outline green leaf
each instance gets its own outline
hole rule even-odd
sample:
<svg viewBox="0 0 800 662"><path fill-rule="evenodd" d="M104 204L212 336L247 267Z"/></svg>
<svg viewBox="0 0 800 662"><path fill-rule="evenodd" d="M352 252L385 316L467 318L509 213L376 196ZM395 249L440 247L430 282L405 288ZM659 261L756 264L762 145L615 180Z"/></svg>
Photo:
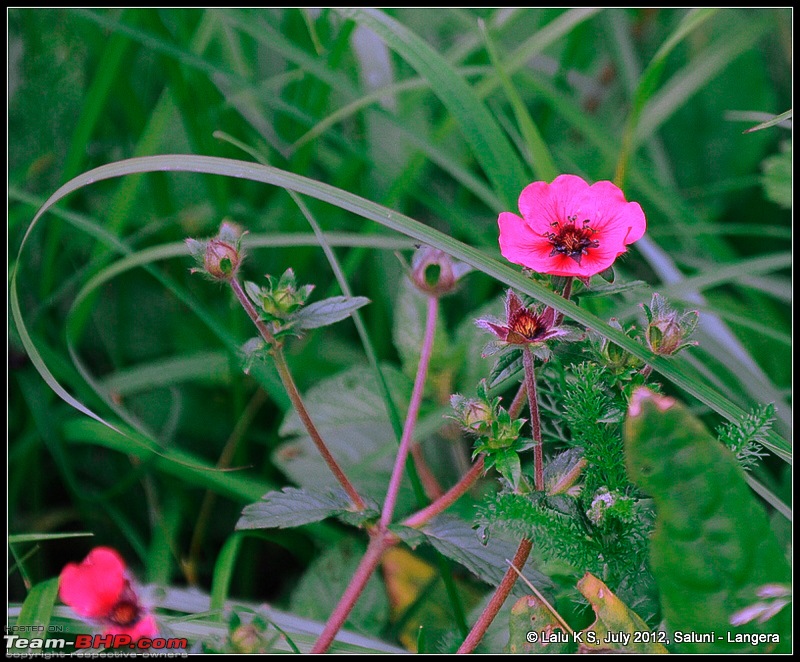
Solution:
<svg viewBox="0 0 800 662"><path fill-rule="evenodd" d="M514 654L559 654L574 652L571 634L567 633L548 607L532 594L520 598L514 605L511 610L509 622L509 635L508 652ZM537 634L537 641L533 642L529 641L528 637L531 632Z"/></svg>
<svg viewBox="0 0 800 662"><path fill-rule="evenodd" d="M55 577L41 582L31 588L22 606L16 625L23 638L25 632L36 634L38 631L40 637L44 638L52 617L56 600L58 595L59 579ZM35 653L38 649L15 649L14 653Z"/></svg>
<svg viewBox="0 0 800 662"><path fill-rule="evenodd" d="M673 400L641 388L634 392L625 426L626 462L630 477L654 499L657 513L656 528L651 541L650 564L660 591L664 615L672 632L777 633L781 640L779 645L768 642L755 645L725 641L680 643L675 646L680 652L695 653L779 652L791 650L791 616L786 609L764 623L753 622L734 628L730 622L732 614L758 601L756 591L764 584L790 582L791 572L783 551L775 538L763 508L750 491L743 472L733 455L716 440L686 407Z"/></svg>
<svg viewBox="0 0 800 662"><path fill-rule="evenodd" d="M366 548L363 544L351 538L343 538L339 543L325 550L304 573L291 598L291 611L295 614L324 622L328 619L351 580ZM345 626L363 634L381 634L388 620L389 614L389 601L379 573L375 573L369 580L358 601L348 617Z"/></svg>
<svg viewBox="0 0 800 662"><path fill-rule="evenodd" d="M588 633L593 632L595 636L584 635L584 643L579 646L579 652L587 653L614 650L627 653L664 654L668 652L662 643L654 641L637 641L633 639L635 632L640 637L650 634L650 629L644 621L621 601L605 584L590 573L586 573L576 586L592 606L596 616L596 621L583 632ZM657 638L665 636L661 634L653 634Z"/></svg>
<svg viewBox="0 0 800 662"><path fill-rule="evenodd" d="M494 388L504 382L518 377L521 373L523 369L522 356L522 351L517 348L511 348L502 353L497 359L491 371L488 383L489 388Z"/></svg>
<svg viewBox="0 0 800 662"><path fill-rule="evenodd" d="M343 490L332 490L323 492L287 487L282 490L267 493L260 501L245 507L235 528L239 529L284 528L300 526L350 512L352 505L351 500ZM362 522L378 513L374 511L354 513Z"/></svg>
<svg viewBox="0 0 800 662"><path fill-rule="evenodd" d="M493 587L499 584L508 568L507 560L514 557L518 543L502 536L493 534L482 541L470 524L456 517L445 515L440 515L420 529L429 543L445 556L461 564L482 580ZM533 567L533 563L529 561L522 572L544 594L553 588L552 582ZM520 583L516 583L514 593L519 596L525 595L526 589Z"/></svg>
<svg viewBox="0 0 800 662"><path fill-rule="evenodd" d="M381 502L392 471L397 445L394 434L374 371L366 366L356 366L344 372L319 382L304 395L305 403L311 417L331 452L362 496ZM273 454L274 463L299 485L317 491L334 488L337 484L334 477L316 449L296 413L292 410L287 415L279 431L280 435L292 438ZM411 388L410 380L395 369L382 365L382 370L395 403L407 402ZM408 510L414 500L408 482L404 480L400 490L399 510Z"/></svg>
<svg viewBox="0 0 800 662"><path fill-rule="evenodd" d="M521 470L521 464L518 453L512 449L508 451L495 453L493 457L493 466L511 485L515 492L518 487L522 475Z"/></svg>
<svg viewBox="0 0 800 662"><path fill-rule="evenodd" d="M355 311L368 304L370 300L365 297L359 296L350 298L343 296L335 296L307 305L293 317L300 329L314 329L333 324L348 317Z"/></svg>
<svg viewBox="0 0 800 662"><path fill-rule="evenodd" d="M345 8L336 10L343 15L372 30L429 82L433 91L456 119L477 160L492 183L495 191L508 208L515 207L517 197L524 186L529 183L520 159L496 121L475 92L453 68L451 64L418 36L400 23L378 9Z"/></svg>

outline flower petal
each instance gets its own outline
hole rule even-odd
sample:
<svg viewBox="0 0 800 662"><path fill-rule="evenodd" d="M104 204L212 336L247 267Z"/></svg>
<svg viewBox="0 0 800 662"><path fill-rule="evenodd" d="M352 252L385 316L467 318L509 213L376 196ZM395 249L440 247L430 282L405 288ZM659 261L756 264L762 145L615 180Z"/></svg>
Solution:
<svg viewBox="0 0 800 662"><path fill-rule="evenodd" d="M533 231L527 223L520 217L510 212L504 212L499 215L498 223L500 230L499 242L502 255L511 262L527 267L536 271L545 271L540 267L547 266L550 262L549 257L553 247L547 238Z"/></svg>
<svg viewBox="0 0 800 662"><path fill-rule="evenodd" d="M90 552L81 564L67 564L61 573L59 581L59 593L62 601L69 606L79 615L86 618L101 618L108 614L117 602L127 583L125 562L115 550L105 547L97 547Z"/></svg>
<svg viewBox="0 0 800 662"><path fill-rule="evenodd" d="M624 193L610 181L601 181L596 183L574 201L578 209L577 213L581 221L585 218L589 219L592 227L598 234L598 239L607 244L623 246L634 242L642 237L646 229L646 221L642 208L638 203L626 201Z"/></svg>
<svg viewBox="0 0 800 662"><path fill-rule="evenodd" d="M527 186L522 192L519 199L519 208L524 219L534 231L541 233L551 231L551 223L556 222L563 224L568 222L568 217L576 213L573 208L575 199L587 192L590 188L587 182L576 175L564 174L555 178L551 184L543 182L535 182Z"/></svg>

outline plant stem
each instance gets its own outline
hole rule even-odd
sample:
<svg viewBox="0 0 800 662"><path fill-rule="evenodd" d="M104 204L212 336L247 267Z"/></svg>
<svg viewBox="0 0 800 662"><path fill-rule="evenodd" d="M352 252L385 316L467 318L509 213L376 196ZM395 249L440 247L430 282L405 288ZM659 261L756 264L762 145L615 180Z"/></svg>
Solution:
<svg viewBox="0 0 800 662"><path fill-rule="evenodd" d="M281 346L263 320L259 318L258 314L236 279L232 279L230 283L235 295L261 334L263 339L271 346L274 363L280 378L294 408L312 440L328 466L355 506L359 510L364 510L366 505L329 450L312 420L307 410L287 364Z"/></svg>
<svg viewBox="0 0 800 662"><path fill-rule="evenodd" d="M526 345L523 349L523 363L524 367L526 388L530 411L532 432L534 443L534 478L535 488L538 492L544 490L543 460L542 437L534 368L534 357Z"/></svg>
<svg viewBox="0 0 800 662"><path fill-rule="evenodd" d="M393 544L384 532L378 532L376 536L372 538L365 554L355 572L345 592L327 622L323 631L311 650L311 654L320 654L326 652L357 602L366 585L379 563L384 551Z"/></svg>
<svg viewBox="0 0 800 662"><path fill-rule="evenodd" d="M230 282L231 287L236 297L258 330L262 337L270 346L274 347L278 344L276 339L267 325L264 321L260 319L259 315L255 308L243 290L239 282L234 277Z"/></svg>
<svg viewBox="0 0 800 662"><path fill-rule="evenodd" d="M379 527L381 531L386 530L392 518L414 430L418 417L433 348L438 307L438 298L434 296L429 296L428 300L426 324L416 377L400 443L381 514Z"/></svg>
<svg viewBox="0 0 800 662"><path fill-rule="evenodd" d="M527 391L525 381L523 381L520 386L509 408L509 414L512 419L518 418L525 401Z"/></svg>
<svg viewBox="0 0 800 662"><path fill-rule="evenodd" d="M561 293L563 298L566 300L570 300L574 277L570 276L565 279L567 280ZM560 324L564 317L562 313L557 313L554 323L556 326Z"/></svg>
<svg viewBox="0 0 800 662"><path fill-rule="evenodd" d="M510 593L517 579L516 571L509 567L491 599L468 635L457 651L460 654L471 653L479 643ZM523 538L515 554L512 565L517 568L524 567L533 545L530 540Z"/></svg>
<svg viewBox="0 0 800 662"><path fill-rule="evenodd" d="M401 524L404 526L415 528L419 528L453 504L476 482L481 475L484 469L484 459L482 457L477 460L466 474L452 487L443 495L428 506L407 518Z"/></svg>

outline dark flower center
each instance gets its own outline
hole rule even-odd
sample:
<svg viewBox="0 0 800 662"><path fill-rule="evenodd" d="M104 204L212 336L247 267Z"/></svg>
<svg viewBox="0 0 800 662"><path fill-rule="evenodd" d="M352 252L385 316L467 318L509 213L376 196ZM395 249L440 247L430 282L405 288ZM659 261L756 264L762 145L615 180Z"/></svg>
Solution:
<svg viewBox="0 0 800 662"><path fill-rule="evenodd" d="M140 610L137 603L123 599L116 604L111 610L108 617L109 621L115 624L123 627L132 625L138 621L140 616Z"/></svg>
<svg viewBox="0 0 800 662"><path fill-rule="evenodd" d="M545 234L553 247L550 257L561 254L571 258L580 264L582 256L586 254L589 248L595 248L599 247L599 241L592 237L597 232L589 226L590 220L586 219L579 225L577 221L577 216L570 216L567 223L563 225L557 221L550 224L555 230Z"/></svg>
<svg viewBox="0 0 800 662"><path fill-rule="evenodd" d="M539 317L528 309L522 308L508 320L509 335L507 342L515 343L521 340L528 341L534 340L546 330Z"/></svg>

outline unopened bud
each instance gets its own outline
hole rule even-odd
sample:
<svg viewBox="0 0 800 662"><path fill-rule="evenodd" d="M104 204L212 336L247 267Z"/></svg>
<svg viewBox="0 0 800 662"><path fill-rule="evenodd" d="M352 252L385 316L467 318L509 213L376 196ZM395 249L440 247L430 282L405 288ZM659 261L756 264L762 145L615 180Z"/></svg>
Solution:
<svg viewBox="0 0 800 662"><path fill-rule="evenodd" d="M410 278L413 284L419 289L427 294L438 297L442 296L451 292L455 289L458 280L465 274L471 270L470 266L464 263L458 262L442 251L428 246L421 246L413 256L411 265Z"/></svg>
<svg viewBox="0 0 800 662"><path fill-rule="evenodd" d="M203 262L205 271L212 277L219 280L230 280L235 275L240 263L240 258L239 251L233 246L227 243L217 239L210 239L207 244Z"/></svg>
<svg viewBox="0 0 800 662"><path fill-rule="evenodd" d="M241 263L243 256L240 247L242 232L234 223L223 222L216 237L203 241L187 238L186 243L190 253L194 258L198 266L193 272L202 272L214 280L229 281L234 278Z"/></svg>
<svg viewBox="0 0 800 662"><path fill-rule="evenodd" d="M452 396L451 403L456 412L456 419L462 426L466 430L479 436L483 436L488 434L491 427L491 423L493 419L493 414L491 406L485 402L475 399L465 399L461 396Z"/></svg>
<svg viewBox="0 0 800 662"><path fill-rule="evenodd" d="M657 292L652 298L650 305L642 305L647 317L648 325L645 331L645 339L648 346L654 353L667 356L672 355L689 346L698 344L687 340L696 327L699 319L698 311L689 311L681 315L669 307L666 301Z"/></svg>

